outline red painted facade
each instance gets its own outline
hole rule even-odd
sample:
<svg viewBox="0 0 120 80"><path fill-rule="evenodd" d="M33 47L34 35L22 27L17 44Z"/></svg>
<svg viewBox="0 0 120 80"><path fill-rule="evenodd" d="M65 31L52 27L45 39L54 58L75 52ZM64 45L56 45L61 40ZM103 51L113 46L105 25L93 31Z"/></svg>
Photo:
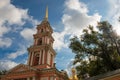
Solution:
<svg viewBox="0 0 120 80"><path fill-rule="evenodd" d="M50 25L47 19L46 18L40 23L42 24L37 25L37 30L36 34L33 35L34 39L34 41L33 45L28 48L28 55L29 53L27 65L22 64L18 65L7 72L7 74L1 77L1 80L68 80L68 79L67 75L65 71L58 71L55 66L54 63L54 59L56 55L56 53L53 48L53 44L54 40L52 36L53 30Z"/></svg>

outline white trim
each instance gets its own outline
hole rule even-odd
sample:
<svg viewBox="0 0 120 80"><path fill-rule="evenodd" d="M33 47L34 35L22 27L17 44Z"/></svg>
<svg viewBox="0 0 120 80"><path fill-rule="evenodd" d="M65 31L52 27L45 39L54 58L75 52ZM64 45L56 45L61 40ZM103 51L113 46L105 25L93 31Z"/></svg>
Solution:
<svg viewBox="0 0 120 80"><path fill-rule="evenodd" d="M28 60L27 63L29 66L30 62L31 51L28 56Z"/></svg>
<svg viewBox="0 0 120 80"><path fill-rule="evenodd" d="M32 80L36 80L34 75Z"/></svg>
<svg viewBox="0 0 120 80"><path fill-rule="evenodd" d="M41 58L41 52L40 50L39 57L39 64L41 64L41 60L40 62Z"/></svg>
<svg viewBox="0 0 120 80"><path fill-rule="evenodd" d="M48 51L47 58L47 64L51 65L50 64L50 53L51 55L50 51Z"/></svg>
<svg viewBox="0 0 120 80"><path fill-rule="evenodd" d="M32 55L31 58L31 62L30 64L32 67L33 63L33 58L34 52L30 55Z"/></svg>
<svg viewBox="0 0 120 80"><path fill-rule="evenodd" d="M29 76L27 79L28 80L30 80Z"/></svg>
<svg viewBox="0 0 120 80"><path fill-rule="evenodd" d="M42 64L44 64L44 55L45 53L43 49L43 55L41 56L42 58Z"/></svg>

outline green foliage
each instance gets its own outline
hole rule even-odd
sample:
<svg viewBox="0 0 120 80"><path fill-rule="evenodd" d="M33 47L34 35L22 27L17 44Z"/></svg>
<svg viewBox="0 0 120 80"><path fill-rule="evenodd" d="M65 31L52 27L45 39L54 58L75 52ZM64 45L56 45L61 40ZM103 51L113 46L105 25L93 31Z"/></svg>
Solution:
<svg viewBox="0 0 120 80"><path fill-rule="evenodd" d="M103 22L98 23L97 27L98 31L95 31L93 27L94 26L89 26L88 28L83 30L83 34L80 37L80 38L75 37L70 40L71 41L70 46L69 46L76 55L75 58L74 64L78 63L78 61L81 65L76 67L77 71L78 71L78 75L83 77L84 75L84 74L88 73L90 76L94 76L100 74L120 68L120 38L112 28L112 24L111 26L107 21L103 21Z"/></svg>
<svg viewBox="0 0 120 80"><path fill-rule="evenodd" d="M0 73L0 75L2 75L6 74L7 70L1 70Z"/></svg>

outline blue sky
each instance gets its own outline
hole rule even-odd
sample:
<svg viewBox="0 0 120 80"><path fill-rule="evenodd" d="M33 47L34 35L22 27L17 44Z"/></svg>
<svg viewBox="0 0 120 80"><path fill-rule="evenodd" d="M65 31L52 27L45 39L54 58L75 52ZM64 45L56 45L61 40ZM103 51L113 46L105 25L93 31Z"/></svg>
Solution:
<svg viewBox="0 0 120 80"><path fill-rule="evenodd" d="M54 49L56 50L57 54L55 61L56 62L56 66L59 70L63 69L68 70L72 65L72 63L74 59L74 54L69 48L69 39L76 35L78 37L81 33L82 29L86 28L89 24L95 26L96 26L97 22L105 20L108 20L114 27L118 34L120 34L120 24L117 20L120 13L120 5L119 7L120 1L118 0L51 0L5 0L1 0L0 5L0 69L9 69L21 63L22 63L26 64L28 56L27 48L33 43L33 36L32 36L36 31L36 25L40 23L43 19L45 15L45 10L47 5L49 9L49 21L54 31L53 36L55 40L54 45Z"/></svg>

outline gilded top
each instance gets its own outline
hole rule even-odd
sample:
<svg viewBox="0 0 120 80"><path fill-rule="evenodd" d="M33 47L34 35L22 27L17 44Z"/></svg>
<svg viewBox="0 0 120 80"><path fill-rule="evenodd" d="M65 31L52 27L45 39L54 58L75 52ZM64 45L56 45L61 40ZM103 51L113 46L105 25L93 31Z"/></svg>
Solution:
<svg viewBox="0 0 120 80"><path fill-rule="evenodd" d="M73 68L71 69L72 75L69 79L70 80L78 80L75 69Z"/></svg>
<svg viewBox="0 0 120 80"><path fill-rule="evenodd" d="M48 5L46 8L45 19L46 20L48 20Z"/></svg>

